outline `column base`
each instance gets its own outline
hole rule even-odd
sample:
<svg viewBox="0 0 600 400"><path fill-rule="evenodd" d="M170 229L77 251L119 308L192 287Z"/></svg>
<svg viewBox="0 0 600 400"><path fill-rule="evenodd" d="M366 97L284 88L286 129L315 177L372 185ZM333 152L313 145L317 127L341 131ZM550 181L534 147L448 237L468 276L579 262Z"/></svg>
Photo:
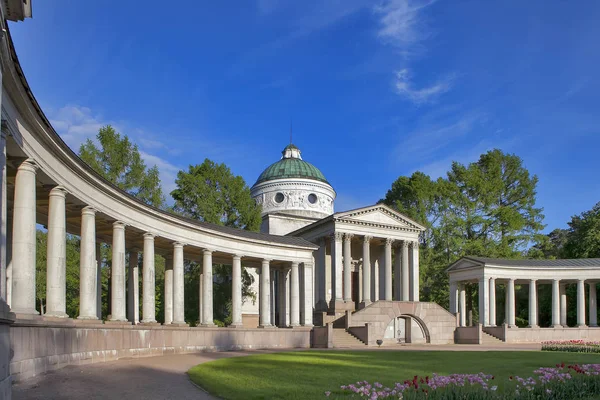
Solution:
<svg viewBox="0 0 600 400"><path fill-rule="evenodd" d="M64 313L66 312L57 311L55 312L46 312L44 315L44 317L56 318L60 318L64 319L69 318L68 314Z"/></svg>
<svg viewBox="0 0 600 400"><path fill-rule="evenodd" d="M170 326L177 327L189 327L189 324L188 324L183 321L181 322L174 322L170 324Z"/></svg>
<svg viewBox="0 0 600 400"><path fill-rule="evenodd" d="M555 329L560 328L564 328L563 325L559 324L553 324L551 327Z"/></svg>
<svg viewBox="0 0 600 400"><path fill-rule="evenodd" d="M487 325L487 327L495 327L498 325L494 324L491 324Z"/></svg>
<svg viewBox="0 0 600 400"><path fill-rule="evenodd" d="M540 328L539 325L535 324L537 325L528 325L527 328L533 328L535 329Z"/></svg>
<svg viewBox="0 0 600 400"><path fill-rule="evenodd" d="M314 324L305 324L303 325L302 326L302 327L307 328L313 328L314 326Z"/></svg>
<svg viewBox="0 0 600 400"><path fill-rule="evenodd" d="M155 320L146 321L142 320L139 324L139 325L148 326L156 326L161 325L160 323ZM130 320L129 322L128 320L127 322L131 324Z"/></svg>
<svg viewBox="0 0 600 400"><path fill-rule="evenodd" d="M244 327L242 323L235 323L237 324L232 324L228 326L228 328L237 329L244 328Z"/></svg>
<svg viewBox="0 0 600 400"><path fill-rule="evenodd" d="M287 328L293 328L291 329L295 328L300 327L300 324L295 324L293 323L289 325L288 324Z"/></svg>
<svg viewBox="0 0 600 400"><path fill-rule="evenodd" d="M263 329L276 329L278 328L272 325L259 325L258 328Z"/></svg>
<svg viewBox="0 0 600 400"><path fill-rule="evenodd" d="M577 327L580 328L587 328L587 325L585 324L578 324Z"/></svg>
<svg viewBox="0 0 600 400"><path fill-rule="evenodd" d="M99 321L98 317L96 315L84 316L81 315L76 318L77 321L87 322L88 321Z"/></svg>
<svg viewBox="0 0 600 400"><path fill-rule="evenodd" d="M15 312L11 310L15 315L16 320L42 320L43 317L39 315L39 313L34 314L30 313L27 313Z"/></svg>
<svg viewBox="0 0 600 400"><path fill-rule="evenodd" d="M131 322L130 322L126 320L108 320L104 322L106 323L104 324L111 325L120 325L124 326L127 325L131 325Z"/></svg>
<svg viewBox="0 0 600 400"><path fill-rule="evenodd" d="M518 329L518 326L514 324L510 325L507 325L507 328L512 329Z"/></svg>
<svg viewBox="0 0 600 400"><path fill-rule="evenodd" d="M56 317L52 315L45 315L40 318L44 321L52 322L67 323L71 323L74 321L70 318L66 317Z"/></svg>
<svg viewBox="0 0 600 400"><path fill-rule="evenodd" d="M33 308L34 309L11 309L11 313L12 312L17 315L22 315L23 317L21 318L26 319L34 319L32 318L25 318L28 317L35 317L40 315L40 314L37 310Z"/></svg>
<svg viewBox="0 0 600 400"><path fill-rule="evenodd" d="M208 328L217 328L217 326L213 323L204 323L199 325L201 326L199 327Z"/></svg>
<svg viewBox="0 0 600 400"><path fill-rule="evenodd" d="M79 325L101 325L105 322L97 318L91 319L93 318L88 318L82 319L79 318L72 320L74 324Z"/></svg>

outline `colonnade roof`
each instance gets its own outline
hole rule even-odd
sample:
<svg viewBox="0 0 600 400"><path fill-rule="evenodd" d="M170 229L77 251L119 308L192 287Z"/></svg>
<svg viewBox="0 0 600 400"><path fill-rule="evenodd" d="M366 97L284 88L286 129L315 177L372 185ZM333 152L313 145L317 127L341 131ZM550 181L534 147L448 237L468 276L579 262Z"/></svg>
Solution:
<svg viewBox="0 0 600 400"><path fill-rule="evenodd" d="M512 267L528 269L532 268L547 269L589 268L600 268L600 258L568 259L507 259L467 256L458 260L447 269L447 273L467 268L478 267Z"/></svg>
<svg viewBox="0 0 600 400"><path fill-rule="evenodd" d="M113 191L117 191L118 195L128 199L128 201L135 203L138 209L147 210L150 214L159 215L172 219L177 219L186 224L190 223L193 224L202 230L211 231L217 234L223 234L233 236L243 240L272 243L287 246L295 246L307 249L316 249L315 245L299 237L281 236L243 230L200 221L169 213L163 210L147 205L128 193L120 189L102 177L78 157L76 153L68 146L56 132L48 120L32 92L23 72L16 53L10 33L7 28L8 48L11 60L17 72L18 77L21 82L30 101L37 115L45 126L46 130L52 137L53 141L61 147L63 154L56 154L57 158L62 159L66 164L75 163L78 167L83 169L103 185L109 188Z"/></svg>

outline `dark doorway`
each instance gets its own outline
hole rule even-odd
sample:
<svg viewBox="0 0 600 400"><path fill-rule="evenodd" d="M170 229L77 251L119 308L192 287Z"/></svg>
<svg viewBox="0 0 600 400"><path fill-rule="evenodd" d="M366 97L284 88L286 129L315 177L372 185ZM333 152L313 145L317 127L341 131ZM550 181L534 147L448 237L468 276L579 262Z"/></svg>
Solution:
<svg viewBox="0 0 600 400"><path fill-rule="evenodd" d="M352 291L351 289L352 296L352 300L355 304L355 310L358 310L360 301L359 300L359 273L357 272L352 272Z"/></svg>

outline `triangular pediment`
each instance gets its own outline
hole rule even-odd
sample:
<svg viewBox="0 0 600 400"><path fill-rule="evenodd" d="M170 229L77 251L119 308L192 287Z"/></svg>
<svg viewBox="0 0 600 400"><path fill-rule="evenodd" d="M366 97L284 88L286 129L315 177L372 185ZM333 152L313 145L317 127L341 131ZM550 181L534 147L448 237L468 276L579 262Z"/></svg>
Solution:
<svg viewBox="0 0 600 400"><path fill-rule="evenodd" d="M385 205L375 205L345 212L337 213L334 215L336 220L341 221L346 220L368 224L382 225L399 228L408 229L425 230L425 228L409 218Z"/></svg>

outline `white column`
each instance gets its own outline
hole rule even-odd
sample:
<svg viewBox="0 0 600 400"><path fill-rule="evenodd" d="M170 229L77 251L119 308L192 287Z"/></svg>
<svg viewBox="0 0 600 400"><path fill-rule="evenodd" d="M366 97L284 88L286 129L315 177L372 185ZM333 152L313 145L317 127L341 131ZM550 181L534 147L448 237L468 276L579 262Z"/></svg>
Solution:
<svg viewBox="0 0 600 400"><path fill-rule="evenodd" d="M352 261L351 250L351 240L353 236L352 234L344 234L343 251L343 298L345 302L352 302L352 294L351 290L352 284L352 275L351 270L352 266L351 261Z"/></svg>
<svg viewBox="0 0 600 400"><path fill-rule="evenodd" d="M374 252L371 253L371 261L372 269L371 267L372 274L371 272L372 286L372 301L376 301L380 300L379 295L379 282L380 278L379 269L379 264L378 260L379 256L379 246L374 246Z"/></svg>
<svg viewBox="0 0 600 400"><path fill-rule="evenodd" d="M8 229L7 222L8 218L7 209L7 197L6 154L6 133L0 129L0 191L1 189L0 198L0 298L4 299L9 305L8 298L8 286L7 264L9 260L7 256L8 250ZM0 108L1 106L1 97L0 99Z"/></svg>
<svg viewBox="0 0 600 400"><path fill-rule="evenodd" d="M65 203L66 191L62 186L57 186L50 190L49 199L48 228L47 240L46 291L46 309L45 316L60 318L67 318L66 309L66 224Z"/></svg>
<svg viewBox="0 0 600 400"><path fill-rule="evenodd" d="M495 278L489 278L489 325L495 328L497 319L496 316L496 287Z"/></svg>
<svg viewBox="0 0 600 400"><path fill-rule="evenodd" d="M514 279L510 278L507 282L507 322L509 327L516 327L515 320L515 294Z"/></svg>
<svg viewBox="0 0 600 400"><path fill-rule="evenodd" d="M303 285L304 283L303 292L305 293L304 300L301 304L303 320L300 321L302 325L306 327L313 326L313 296L311 295L313 290L312 282L313 270L313 263L303 263L302 267L303 277Z"/></svg>
<svg viewBox="0 0 600 400"><path fill-rule="evenodd" d="M384 290L385 288L384 296L384 300L390 301L393 300L392 293L393 284L392 271L392 245L394 240L390 238L386 238L385 246L384 265L384 270L385 272L384 277L385 281Z"/></svg>
<svg viewBox="0 0 600 400"><path fill-rule="evenodd" d="M127 321L126 316L125 291L125 222L117 221L113 223L112 261L111 276L111 316L110 321Z"/></svg>
<svg viewBox="0 0 600 400"><path fill-rule="evenodd" d="M185 325L184 292L184 259L183 244L179 242L175 242L173 245L173 324L181 325Z"/></svg>
<svg viewBox="0 0 600 400"><path fill-rule="evenodd" d="M466 293L465 286L462 282L459 287L460 287L459 295L460 301L459 307L460 317L460 326L462 327L466 327L467 316L466 303Z"/></svg>
<svg viewBox="0 0 600 400"><path fill-rule="evenodd" d="M585 284L583 279L579 279L577 282L577 323L578 327L585 327L586 325L585 320L586 322L585 309Z"/></svg>
<svg viewBox="0 0 600 400"><path fill-rule="evenodd" d="M567 301L566 288L566 284L560 284L560 323L563 327L567 327L568 326L567 319Z"/></svg>
<svg viewBox="0 0 600 400"><path fill-rule="evenodd" d="M552 326L556 328L561 326L560 297L562 296L560 295L559 280L552 280Z"/></svg>
<svg viewBox="0 0 600 400"><path fill-rule="evenodd" d="M98 241L96 241L96 269L97 273L96 286L96 308L97 306L96 314L98 319L102 319L102 258L101 243Z"/></svg>
<svg viewBox="0 0 600 400"><path fill-rule="evenodd" d="M129 253L128 280L127 278L127 319L133 324L139 323L139 265L139 254L137 249L131 249Z"/></svg>
<svg viewBox="0 0 600 400"><path fill-rule="evenodd" d="M271 279L270 282L270 290L269 299L270 303L269 307L271 316L271 322L274 327L275 325L275 318L276 306L275 301L276 303L275 294L275 285L276 281L275 274L275 269L271 267L270 274Z"/></svg>
<svg viewBox="0 0 600 400"><path fill-rule="evenodd" d="M410 297L410 286L411 288L410 280L410 276L409 269L410 265L409 260L409 248L410 242L404 240L401 245L402 251L401 281L402 282L401 299L403 301L409 301Z"/></svg>
<svg viewBox="0 0 600 400"><path fill-rule="evenodd" d="M204 293L203 295L204 289L204 274L200 272L199 281L199 309L198 307L199 313L199 319L198 317L199 324L202 324L203 318L203 301Z"/></svg>
<svg viewBox="0 0 600 400"><path fill-rule="evenodd" d="M36 302L36 182L36 173L37 167L32 159L27 159L18 168L15 181L13 212L12 279L12 294L11 311L18 314L39 314L35 308Z"/></svg>
<svg viewBox="0 0 600 400"><path fill-rule="evenodd" d="M453 281L451 281L449 285L449 309L450 313L455 314L458 312L458 287L457 282Z"/></svg>
<svg viewBox="0 0 600 400"><path fill-rule="evenodd" d="M589 285L589 327L597 327L597 299L596 282L590 282Z"/></svg>
<svg viewBox="0 0 600 400"><path fill-rule="evenodd" d="M12 213L7 214L6 227L6 254L6 301L9 306L11 306L12 298L12 264L13 266L12 257L12 245L13 241L12 236L13 232Z"/></svg>
<svg viewBox="0 0 600 400"><path fill-rule="evenodd" d="M262 260L260 278L260 299L259 322L259 327L268 327L272 326L270 308L270 260Z"/></svg>
<svg viewBox="0 0 600 400"><path fill-rule="evenodd" d="M241 257L240 255L233 255L232 262L232 320L231 327L242 327L242 314L241 310L242 306L242 280Z"/></svg>
<svg viewBox="0 0 600 400"><path fill-rule="evenodd" d="M418 302L420 298L420 278L419 255L419 241L411 242L411 255L410 259L411 263L410 267L411 280L410 295L410 301Z"/></svg>
<svg viewBox="0 0 600 400"><path fill-rule="evenodd" d="M317 296L317 300L316 308L320 311L327 311L327 288L326 281L327 283L326 274L327 266L326 251L326 247L327 243L325 238L320 238L318 241L319 249L317 253L316 262L316 270L315 272L318 277L317 282L317 286L316 290Z"/></svg>
<svg viewBox="0 0 600 400"><path fill-rule="evenodd" d="M291 293L290 316L290 326L294 327L299 325L299 314L300 310L299 306L299 270L297 262L292 262L291 267Z"/></svg>
<svg viewBox="0 0 600 400"><path fill-rule="evenodd" d="M164 324L173 324L173 259L171 255L164 258L165 260L164 290Z"/></svg>
<svg viewBox="0 0 600 400"><path fill-rule="evenodd" d="M80 310L78 319L98 319L97 312L97 271L98 267L96 257L95 209L89 206L82 209L80 253Z"/></svg>
<svg viewBox="0 0 600 400"><path fill-rule="evenodd" d="M479 319L480 323L484 326L489 326L489 282L487 278L483 277L479 279Z"/></svg>
<svg viewBox="0 0 600 400"><path fill-rule="evenodd" d="M335 302L343 302L343 287L342 282L343 278L342 251L342 241L343 233L337 232L331 236L331 247L332 269L333 280L332 287L333 291L332 300L332 308L335 309Z"/></svg>
<svg viewBox="0 0 600 400"><path fill-rule="evenodd" d="M207 249L203 250L203 279L202 302L202 326L214 326L213 309L213 272L212 251ZM266 289L268 292L268 287Z"/></svg>
<svg viewBox="0 0 600 400"><path fill-rule="evenodd" d="M531 279L529 283L529 327L534 328L538 328L538 321L537 298L537 282L535 279Z"/></svg>
<svg viewBox="0 0 600 400"><path fill-rule="evenodd" d="M143 236L143 278L142 287L143 291L142 296L142 323L156 323L155 314L155 268L154 245L154 235L151 233L145 233Z"/></svg>
<svg viewBox="0 0 600 400"><path fill-rule="evenodd" d="M373 238L370 236L364 236L363 241L363 307L368 305L372 302L371 293L371 268L370 245L370 240Z"/></svg>

